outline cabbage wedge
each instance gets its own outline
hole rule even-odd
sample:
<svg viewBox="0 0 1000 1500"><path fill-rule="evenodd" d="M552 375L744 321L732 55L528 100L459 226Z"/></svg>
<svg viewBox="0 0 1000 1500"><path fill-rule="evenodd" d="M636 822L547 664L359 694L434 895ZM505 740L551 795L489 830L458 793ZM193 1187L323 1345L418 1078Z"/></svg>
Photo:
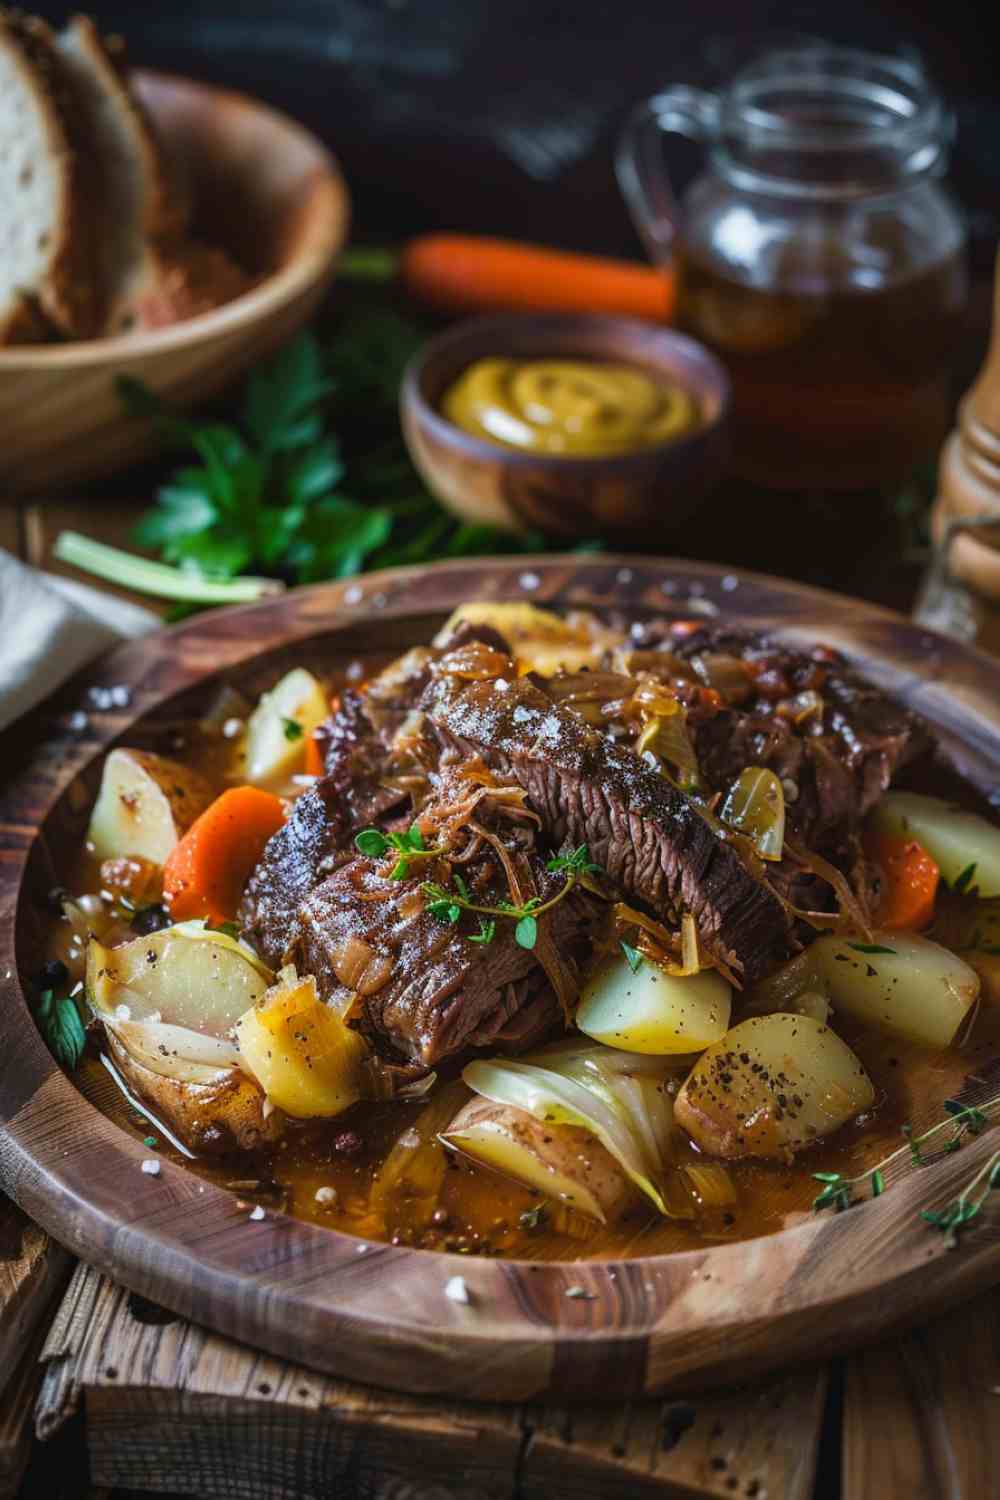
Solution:
<svg viewBox="0 0 1000 1500"><path fill-rule="evenodd" d="M474 1061L463 1070L463 1081L481 1097L526 1113L547 1124L579 1127L593 1135L620 1166L626 1176L667 1217L691 1217L690 1197L684 1190L670 1191L673 1124L673 1100L665 1084L678 1070L677 1060L653 1059L589 1044L560 1044L525 1058ZM451 1145L447 1131L442 1139Z"/></svg>

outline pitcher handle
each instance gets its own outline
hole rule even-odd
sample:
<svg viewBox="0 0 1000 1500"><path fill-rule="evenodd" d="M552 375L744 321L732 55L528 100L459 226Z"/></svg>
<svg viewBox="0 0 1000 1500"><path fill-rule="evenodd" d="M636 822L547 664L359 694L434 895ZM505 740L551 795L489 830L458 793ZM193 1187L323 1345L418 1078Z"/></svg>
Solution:
<svg viewBox="0 0 1000 1500"><path fill-rule="evenodd" d="M663 162L661 135L672 132L702 143L716 132L719 108L718 99L711 93L684 85L676 85L638 105L625 125L616 154L615 169L619 185L634 224L652 262L661 265L671 258L678 225L678 207Z"/></svg>

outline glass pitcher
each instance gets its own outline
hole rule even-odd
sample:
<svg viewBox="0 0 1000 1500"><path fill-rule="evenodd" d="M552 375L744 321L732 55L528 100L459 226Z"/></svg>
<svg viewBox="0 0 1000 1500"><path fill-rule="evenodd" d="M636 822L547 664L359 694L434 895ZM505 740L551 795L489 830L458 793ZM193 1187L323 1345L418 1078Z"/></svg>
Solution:
<svg viewBox="0 0 1000 1500"><path fill-rule="evenodd" d="M911 62L818 43L807 43L760 53L718 93L677 84L638 107L625 131L617 157L618 182L653 262L671 267L677 278L678 324L720 354L733 378L735 468L748 479L775 488L855 489L896 482L940 444L950 416L949 362L967 289L962 220L942 186L954 126L919 66ZM676 200L663 164L662 132L676 132L708 147L708 167Z"/></svg>

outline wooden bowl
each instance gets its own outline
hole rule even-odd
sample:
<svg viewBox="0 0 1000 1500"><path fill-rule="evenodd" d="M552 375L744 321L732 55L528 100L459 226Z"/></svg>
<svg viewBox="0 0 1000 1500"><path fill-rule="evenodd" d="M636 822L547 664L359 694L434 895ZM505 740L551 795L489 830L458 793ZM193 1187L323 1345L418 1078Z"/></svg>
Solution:
<svg viewBox="0 0 1000 1500"><path fill-rule="evenodd" d="M94 478L151 454L158 442L149 424L126 416L114 388L117 375L135 376L175 405L188 406L209 396L295 331L313 311L332 278L350 220L347 190L335 161L319 141L288 117L250 98L189 80L142 71L136 74L137 89L194 193L194 232L223 245L245 268L261 277L251 290L220 308L156 332L64 344L0 349L0 501Z"/></svg>
<svg viewBox="0 0 1000 1500"><path fill-rule="evenodd" d="M198 711L226 680L254 694L293 662L341 674L357 658L427 640L442 618L463 600L529 600L548 605L681 613L768 625L789 639L834 644L938 729L946 756L981 789L994 790L1000 765L1000 663L870 605L799 586L704 565L646 558L577 556L466 561L408 569L296 591L272 601L204 615L113 652L5 737L0 748L6 783L0 794L0 1186L57 1239L124 1285L186 1317L288 1359L382 1386L496 1401L539 1397L609 1399L741 1380L797 1360L818 1360L917 1321L1000 1279L997 1209L987 1208L953 1251L919 1216L946 1203L996 1149L992 1129L925 1168L912 1168L905 1152L886 1169L886 1193L839 1215L800 1215L802 1222L769 1237L668 1254L596 1262L527 1263L372 1244L271 1211L255 1223L234 1195L165 1157L159 1177L142 1174L144 1130L114 1125L54 1064L29 1015L21 979L36 970L42 945L41 904L75 855L109 745L176 733L176 718ZM913 1126L922 1130L947 1094L981 1102L999 1068L977 1057L977 1085L965 1078L969 1060L928 1052L927 1077L913 1080ZM130 706L97 713L87 689L111 683L131 690ZM451 1301L444 1288L454 1275L465 1278L469 1301ZM88 717L83 733L70 729L77 709Z"/></svg>
<svg viewBox="0 0 1000 1500"><path fill-rule="evenodd" d="M584 537L590 534L649 542L674 530L721 477L728 453L729 380L721 363L695 340L665 328L625 318L575 315L507 315L467 321L431 340L408 368L402 387L401 411L404 434L413 459L431 491L463 521L518 531L534 529L557 536ZM487 356L580 358L627 363L683 385L699 398L703 421L689 436L621 456L587 459L525 453L467 434L440 414L442 395L469 365Z"/></svg>

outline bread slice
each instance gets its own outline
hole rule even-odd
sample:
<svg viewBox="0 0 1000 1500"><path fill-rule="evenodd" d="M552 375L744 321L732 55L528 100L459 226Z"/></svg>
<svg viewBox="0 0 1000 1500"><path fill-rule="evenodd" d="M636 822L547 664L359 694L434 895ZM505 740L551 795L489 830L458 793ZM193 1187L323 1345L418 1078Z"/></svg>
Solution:
<svg viewBox="0 0 1000 1500"><path fill-rule="evenodd" d="M97 206L101 227L98 268L106 307L106 332L119 330L125 311L134 301L136 287L149 279L148 254L158 243L179 235L184 230L183 198L174 187L151 122L129 87L121 48L103 40L90 17L76 14L57 38L59 52L73 96L79 122L95 159L100 165Z"/></svg>
<svg viewBox="0 0 1000 1500"><path fill-rule="evenodd" d="M87 164L75 148L72 107L65 90L51 33L45 23L0 10L0 344L37 340L46 324L61 334L85 338L97 332L102 316L94 273L95 239L88 211Z"/></svg>

